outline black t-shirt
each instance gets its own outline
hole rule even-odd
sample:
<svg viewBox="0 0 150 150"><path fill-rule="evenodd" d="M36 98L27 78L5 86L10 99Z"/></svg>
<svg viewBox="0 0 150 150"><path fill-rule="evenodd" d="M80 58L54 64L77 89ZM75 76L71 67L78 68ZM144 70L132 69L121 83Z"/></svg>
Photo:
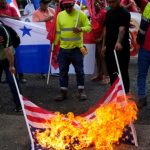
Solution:
<svg viewBox="0 0 150 150"><path fill-rule="evenodd" d="M107 12L105 20L104 25L106 28L106 52L111 51L113 52L117 39L118 39L119 27L122 26L126 27L126 31L122 45L123 47L123 51L129 51L130 48L129 43L129 32L130 18L130 14L127 10L122 7L120 7L114 10L111 9Z"/></svg>
<svg viewBox="0 0 150 150"><path fill-rule="evenodd" d="M2 25L0 25L0 36L2 36L4 40L2 44L3 48L6 48L12 45L12 44L9 33L8 32L4 26Z"/></svg>

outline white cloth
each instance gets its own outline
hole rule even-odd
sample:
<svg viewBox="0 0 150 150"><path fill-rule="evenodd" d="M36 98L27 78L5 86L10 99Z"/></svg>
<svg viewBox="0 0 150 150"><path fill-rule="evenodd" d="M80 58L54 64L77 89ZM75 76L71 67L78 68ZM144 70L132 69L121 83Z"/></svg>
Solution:
<svg viewBox="0 0 150 150"><path fill-rule="evenodd" d="M28 3L25 7L24 11L24 15L30 15L28 16L32 15L32 14L35 10L33 3Z"/></svg>

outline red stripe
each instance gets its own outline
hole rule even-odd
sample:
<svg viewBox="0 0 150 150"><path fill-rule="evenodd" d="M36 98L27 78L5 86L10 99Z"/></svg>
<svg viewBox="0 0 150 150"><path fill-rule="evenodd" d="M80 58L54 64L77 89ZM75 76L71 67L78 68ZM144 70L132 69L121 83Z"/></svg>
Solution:
<svg viewBox="0 0 150 150"><path fill-rule="evenodd" d="M25 105L25 109L30 111L38 113L49 114L54 115L54 113L41 108L40 107L36 107L28 106Z"/></svg>
<svg viewBox="0 0 150 150"><path fill-rule="evenodd" d="M35 117L28 115L27 114L27 119L32 122L41 123L45 123L50 121L51 120L47 120L42 118Z"/></svg>
<svg viewBox="0 0 150 150"><path fill-rule="evenodd" d="M106 99L107 101L108 96L112 93L114 89L118 84L120 80L119 77L118 77L113 84L108 90L106 94L100 99L99 100L95 105L90 108L89 109L87 112L81 115L82 117L86 117L88 115L92 113L99 107L101 106L99 105L102 105L105 101ZM111 100L113 100L112 97ZM119 86L121 86L120 84Z"/></svg>

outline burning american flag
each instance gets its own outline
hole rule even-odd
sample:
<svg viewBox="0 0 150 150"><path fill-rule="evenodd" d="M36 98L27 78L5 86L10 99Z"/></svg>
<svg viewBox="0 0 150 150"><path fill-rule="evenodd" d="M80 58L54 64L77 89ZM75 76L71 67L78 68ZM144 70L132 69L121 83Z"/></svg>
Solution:
<svg viewBox="0 0 150 150"><path fill-rule="evenodd" d="M32 139L31 144L32 142L32 150L49 150L54 149L58 150L62 149L81 149L87 147L94 146L98 149L103 150L112 150L112 144L117 143L125 143L136 144L137 140L136 134L133 126L129 126L131 122L136 119L137 109L135 103L132 102L124 103L125 100L122 100L123 90L121 82L119 76L118 77L112 86L108 90L103 98L99 100L97 104L90 109L86 113L79 116L75 117L73 113L69 113L65 115L58 113L51 112L39 107L27 99L22 96L24 106L25 114L30 131Z"/></svg>

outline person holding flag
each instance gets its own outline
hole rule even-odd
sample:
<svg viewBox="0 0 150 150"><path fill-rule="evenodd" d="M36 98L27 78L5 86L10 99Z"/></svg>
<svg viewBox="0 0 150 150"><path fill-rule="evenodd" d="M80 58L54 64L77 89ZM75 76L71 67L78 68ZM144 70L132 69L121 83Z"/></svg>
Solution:
<svg viewBox="0 0 150 150"><path fill-rule="evenodd" d="M56 35L54 45L57 45L60 40L60 51L58 55L58 61L60 73L59 82L60 80L60 88L61 94L54 100L58 101L62 101L66 99L67 99L68 81L68 77L69 65L72 63L75 69L79 96L79 100L85 100L88 98L87 97L84 90L84 79L83 60L85 52L85 49L83 45L83 32L90 32L91 30L91 26L90 22L85 14L79 10L76 10L74 7L75 1L73 0L62 0L62 3L64 10L59 13L57 17L56 28Z"/></svg>
<svg viewBox="0 0 150 150"><path fill-rule="evenodd" d="M10 88L13 96L14 102L16 105L15 111L18 112L22 111L20 101L17 91L12 75L13 73L14 75L16 71L14 65L14 54L12 43L8 32L4 26L0 23L0 38L1 36L0 45L0 68L3 69L6 75L6 78L8 82Z"/></svg>
<svg viewBox="0 0 150 150"><path fill-rule="evenodd" d="M19 14L18 16L17 12L13 6L12 8L9 4L8 5L6 0L5 0L0 0L0 17L5 17L13 19L15 19L19 20Z"/></svg>
<svg viewBox="0 0 150 150"><path fill-rule="evenodd" d="M106 64L109 76L110 76L110 81L111 85L114 83L118 75L117 73L118 73L117 67L114 54L114 49L116 52L118 57L119 65L121 72L122 77L124 86L125 88L125 92L126 94L129 93L130 85L128 69L129 65L130 57L130 51L129 36L129 32L130 18L131 18L130 14L126 9L121 6L120 1L121 0L107 0L107 2L111 9L107 12L104 24L104 36L102 52L105 56Z"/></svg>

